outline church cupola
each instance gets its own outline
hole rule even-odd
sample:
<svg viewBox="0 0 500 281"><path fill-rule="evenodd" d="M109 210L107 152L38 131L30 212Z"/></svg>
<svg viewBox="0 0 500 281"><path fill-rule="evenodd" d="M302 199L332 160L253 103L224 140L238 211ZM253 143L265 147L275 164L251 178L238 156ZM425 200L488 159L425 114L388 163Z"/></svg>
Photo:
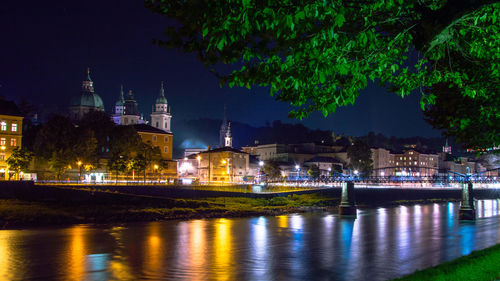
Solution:
<svg viewBox="0 0 500 281"><path fill-rule="evenodd" d="M84 81L83 79L82 86L82 91L84 92L93 93L94 91L93 82L90 77L90 68L87 68L87 76Z"/></svg>
<svg viewBox="0 0 500 281"><path fill-rule="evenodd" d="M168 103L166 98L164 94L164 89L163 80L161 83L160 93L157 99L156 98L155 108L155 112L167 112L168 110Z"/></svg>
<svg viewBox="0 0 500 281"><path fill-rule="evenodd" d="M170 125L171 121L171 116L167 100L165 96L163 81L161 83L160 92L155 104L153 111L151 115L151 125L159 129L169 132L171 131Z"/></svg>

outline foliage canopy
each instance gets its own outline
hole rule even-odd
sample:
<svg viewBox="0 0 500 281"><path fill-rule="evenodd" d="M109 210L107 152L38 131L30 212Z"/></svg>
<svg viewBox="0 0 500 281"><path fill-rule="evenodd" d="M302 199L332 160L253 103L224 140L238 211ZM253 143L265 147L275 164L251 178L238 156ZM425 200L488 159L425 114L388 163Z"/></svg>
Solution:
<svg viewBox="0 0 500 281"><path fill-rule="evenodd" d="M438 93L432 90L434 86L444 84L457 90L454 95L489 101L499 93L500 81L500 5L497 0L400 0L356 1L326 0L272 0L268 1L228 0L221 1L203 0L178 1L174 0L145 0L146 7L170 19L165 34L167 39L155 40L158 45L168 48L176 48L183 52L195 52L206 66L215 66L220 63L233 65L230 73L217 73L222 84L247 87L266 86L277 100L288 102L296 108L289 113L291 117L303 118L313 111L319 111L326 115L335 112L337 107L353 104L362 89L366 88L370 80L401 96L405 96L416 90L422 93L421 103L423 108L434 103ZM467 130L465 123L456 124L449 122L437 125L448 130L453 134L457 130ZM497 133L492 139L488 139L489 144L500 143L500 137ZM482 72L473 72L469 65L481 66ZM499 115L499 108L486 114ZM483 143L471 145L480 147Z"/></svg>

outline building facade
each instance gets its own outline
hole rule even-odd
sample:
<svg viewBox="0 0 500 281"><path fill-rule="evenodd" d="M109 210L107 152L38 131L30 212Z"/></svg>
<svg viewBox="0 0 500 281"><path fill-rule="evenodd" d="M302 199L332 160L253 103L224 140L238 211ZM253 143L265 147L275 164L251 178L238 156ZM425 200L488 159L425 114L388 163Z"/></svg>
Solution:
<svg viewBox="0 0 500 281"><path fill-rule="evenodd" d="M0 180L6 180L11 179L14 174L14 172L9 171L7 160L10 156L15 148L20 148L22 144L22 128L23 116L14 102L10 101L0 100Z"/></svg>
<svg viewBox="0 0 500 281"><path fill-rule="evenodd" d="M143 142L148 144L154 147L158 147L162 159L168 161L167 166L163 172L165 174L171 176L177 175L177 163L174 161L172 161L173 135L173 134L151 126L146 124L136 124L132 125L141 138Z"/></svg>
<svg viewBox="0 0 500 281"><path fill-rule="evenodd" d="M200 181L211 183L219 182L220 183L228 183L243 182L245 177L248 175L249 167L249 154L231 147L224 147L202 152L198 154L196 158L199 164L198 167L198 174Z"/></svg>
<svg viewBox="0 0 500 281"><path fill-rule="evenodd" d="M394 159L394 154L391 154L389 150L382 148L371 148L372 153L373 169L372 175L374 176L383 177L393 175L395 170L394 169L395 164Z"/></svg>
<svg viewBox="0 0 500 281"><path fill-rule="evenodd" d="M428 177L433 176L438 174L438 167L439 159L437 154L426 154L420 153L414 150L409 150L401 154L394 154L395 169L394 172L396 176L415 176Z"/></svg>

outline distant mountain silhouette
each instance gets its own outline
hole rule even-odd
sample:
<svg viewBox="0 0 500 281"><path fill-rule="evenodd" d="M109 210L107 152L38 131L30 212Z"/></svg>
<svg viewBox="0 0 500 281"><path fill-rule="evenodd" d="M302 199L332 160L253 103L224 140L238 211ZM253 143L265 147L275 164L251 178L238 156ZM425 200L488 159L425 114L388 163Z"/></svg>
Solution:
<svg viewBox="0 0 500 281"><path fill-rule="evenodd" d="M229 121L231 122L231 131L233 139L233 146L238 148L249 145L276 143L299 143L312 142L328 144L347 145L349 142L346 136L339 138L335 144L332 135L332 131L326 130L313 130L308 128L301 124L295 124L283 123L278 120L261 127L254 127L244 123ZM178 158L183 156L184 148L205 148L209 146L213 148L218 147L219 133L220 127L222 123L221 119L200 118L191 120L180 120L173 124L174 134L174 157ZM415 137L403 138L389 137L371 132L364 136L358 137L371 147L378 147L388 149L396 153L407 150L412 148L425 153L436 153L441 151L445 141L442 137L431 138ZM463 154L463 150L455 143L454 139L449 139L449 143L453 148L455 154Z"/></svg>

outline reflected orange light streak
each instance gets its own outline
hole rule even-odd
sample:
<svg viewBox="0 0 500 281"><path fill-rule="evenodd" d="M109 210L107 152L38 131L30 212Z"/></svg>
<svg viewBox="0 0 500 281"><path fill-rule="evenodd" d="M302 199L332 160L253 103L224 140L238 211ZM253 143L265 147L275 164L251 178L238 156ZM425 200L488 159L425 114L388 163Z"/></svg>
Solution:
<svg viewBox="0 0 500 281"><path fill-rule="evenodd" d="M145 247L146 253L144 261L145 261L145 266L147 271L157 273L162 270L162 255L163 241L160 236L160 225L157 223L150 223L148 226L146 243Z"/></svg>
<svg viewBox="0 0 500 281"><path fill-rule="evenodd" d="M206 255L205 226L206 222L202 220L193 220L189 225L189 255L191 258L190 262L191 262L190 266L193 270L193 275L189 277L192 280L204 280L205 276L202 273L206 263Z"/></svg>
<svg viewBox="0 0 500 281"><path fill-rule="evenodd" d="M15 272L11 272L12 266L11 262L13 254L12 251L13 250L10 245L11 241L11 231L2 231L0 234L0 280L11 280L14 276Z"/></svg>
<svg viewBox="0 0 500 281"><path fill-rule="evenodd" d="M216 229L215 234L215 266L217 273L216 280L233 280L233 275L234 270L231 266L232 253L232 245L231 228L232 220L220 219L215 224Z"/></svg>
<svg viewBox="0 0 500 281"><path fill-rule="evenodd" d="M68 230L70 237L69 247L66 259L70 261L68 266L65 280L82 280L86 278L84 278L86 266L86 243L85 239L86 229L84 226L76 226L69 229Z"/></svg>
<svg viewBox="0 0 500 281"><path fill-rule="evenodd" d="M281 228L287 228L288 226L288 216L284 215L280 216L276 216L278 225Z"/></svg>

